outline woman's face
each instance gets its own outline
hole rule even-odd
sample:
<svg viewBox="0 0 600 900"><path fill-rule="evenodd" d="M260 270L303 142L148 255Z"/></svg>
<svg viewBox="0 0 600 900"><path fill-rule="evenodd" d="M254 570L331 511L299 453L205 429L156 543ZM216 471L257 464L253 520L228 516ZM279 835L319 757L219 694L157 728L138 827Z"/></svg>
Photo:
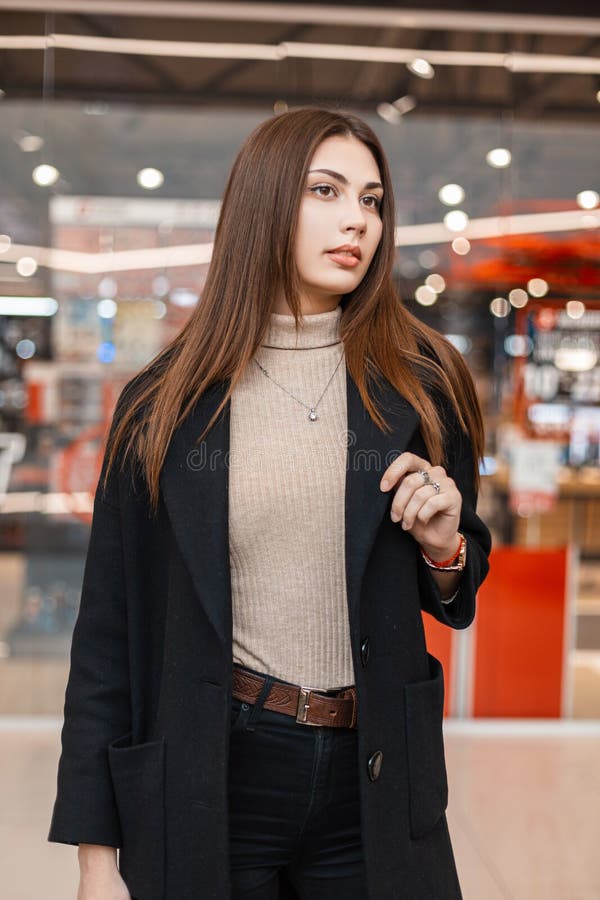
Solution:
<svg viewBox="0 0 600 900"><path fill-rule="evenodd" d="M295 250L296 263L300 277L303 303L309 310L332 309L339 301L340 296L354 290L366 274L382 235L382 222L379 210L383 193L378 165L369 149L356 137L334 136L323 140L311 159L299 213ZM348 251L331 252L344 245L354 248L356 255Z"/></svg>

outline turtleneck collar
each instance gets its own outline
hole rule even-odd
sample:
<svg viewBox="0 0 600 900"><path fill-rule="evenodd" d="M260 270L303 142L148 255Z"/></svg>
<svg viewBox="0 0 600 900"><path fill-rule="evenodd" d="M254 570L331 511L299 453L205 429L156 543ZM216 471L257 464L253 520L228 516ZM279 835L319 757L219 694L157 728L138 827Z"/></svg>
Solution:
<svg viewBox="0 0 600 900"><path fill-rule="evenodd" d="M342 314L342 308L339 303L334 310L304 316L302 325L297 329L293 315L271 313L269 326L261 346L283 349L302 349L331 346L340 342L340 322Z"/></svg>

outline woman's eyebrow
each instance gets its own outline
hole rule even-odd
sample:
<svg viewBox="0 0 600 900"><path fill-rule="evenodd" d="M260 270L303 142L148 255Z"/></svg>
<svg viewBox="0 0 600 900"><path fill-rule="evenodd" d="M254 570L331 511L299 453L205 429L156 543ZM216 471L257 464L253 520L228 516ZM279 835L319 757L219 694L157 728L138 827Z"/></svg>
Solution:
<svg viewBox="0 0 600 900"><path fill-rule="evenodd" d="M349 184L348 179L340 173L327 169L315 169L309 171L308 175L312 172L317 172L329 175L330 176L339 181L345 185ZM374 181L376 182L369 182L365 184L365 189L382 188L384 187L380 182Z"/></svg>

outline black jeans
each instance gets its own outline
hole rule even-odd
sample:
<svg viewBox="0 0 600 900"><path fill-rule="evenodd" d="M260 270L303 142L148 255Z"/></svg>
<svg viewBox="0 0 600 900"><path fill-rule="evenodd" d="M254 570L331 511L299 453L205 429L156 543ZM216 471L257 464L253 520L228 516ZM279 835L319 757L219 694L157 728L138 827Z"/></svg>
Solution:
<svg viewBox="0 0 600 900"><path fill-rule="evenodd" d="M366 883L361 841L357 744L357 730L343 727L314 726L297 723L294 717L263 708L262 703L272 682L272 678L255 705L232 698L229 769L229 824L232 900L279 900L279 873L282 869L302 900L366 900Z"/></svg>

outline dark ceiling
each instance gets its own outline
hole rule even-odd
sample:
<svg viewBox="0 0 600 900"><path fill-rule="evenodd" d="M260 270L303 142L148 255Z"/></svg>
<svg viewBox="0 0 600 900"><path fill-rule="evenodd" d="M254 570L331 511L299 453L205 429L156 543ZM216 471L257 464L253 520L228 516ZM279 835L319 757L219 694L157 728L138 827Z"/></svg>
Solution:
<svg viewBox="0 0 600 900"><path fill-rule="evenodd" d="M192 58L70 49L0 49L0 85L6 99L46 98L217 107L261 107L279 100L291 106L319 103L346 106L365 111L408 94L417 100L411 116L444 113L496 117L504 115L529 120L551 119L596 123L600 107L596 96L600 88L600 73L516 72L502 66L435 65L435 77L426 80L411 73L404 63L288 57L280 60ZM441 51L568 56L598 62L600 19L590 18L590 2L552 3L523 3L513 15L510 3L421 3L412 15L398 3L381 2L374 8L355 3L270 3L138 3L133 0L33 3L0 1L0 36L70 35L182 42L225 42L266 45L294 42L419 50L423 56ZM265 8L265 17L259 21L260 8Z"/></svg>

